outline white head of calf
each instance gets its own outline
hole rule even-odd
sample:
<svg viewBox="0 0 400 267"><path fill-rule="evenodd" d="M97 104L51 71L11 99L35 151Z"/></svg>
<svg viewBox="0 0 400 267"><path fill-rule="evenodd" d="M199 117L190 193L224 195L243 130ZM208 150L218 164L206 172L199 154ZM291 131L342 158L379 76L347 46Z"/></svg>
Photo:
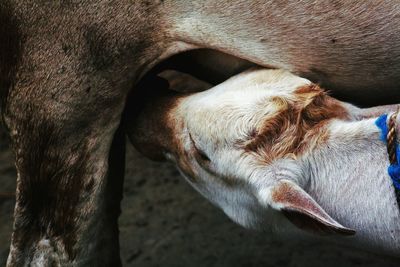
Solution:
<svg viewBox="0 0 400 267"><path fill-rule="evenodd" d="M370 109L363 110L331 98L316 85L307 80L279 70L255 70L240 74L209 90L193 94L174 96L163 96L153 100L145 107L131 126L129 134L132 142L141 152L153 159L166 158L173 161L191 185L213 203L221 208L233 220L246 227L290 230L292 225L315 233L326 234L353 235L351 239L366 246L393 252L400 250L400 217L391 181L387 173L388 162L385 145L379 138L379 130L374 123L375 111ZM390 111L394 107L378 108L379 112Z"/></svg>

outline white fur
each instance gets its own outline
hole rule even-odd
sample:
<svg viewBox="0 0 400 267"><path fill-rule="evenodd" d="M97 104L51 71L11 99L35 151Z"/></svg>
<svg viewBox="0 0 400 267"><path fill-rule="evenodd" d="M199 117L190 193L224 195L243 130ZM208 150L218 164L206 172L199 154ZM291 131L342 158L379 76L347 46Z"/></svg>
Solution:
<svg viewBox="0 0 400 267"><path fill-rule="evenodd" d="M271 199L271 188L280 182L287 181L300 186L331 216L339 223L356 231L356 235L350 239L355 244L395 254L400 250L400 216L390 178L387 172L388 162L385 145L379 138L379 130L374 124L375 118L362 119L364 111L348 104L343 103L354 119L350 121L332 120L326 127L329 137L325 144L299 157L277 158L271 164L265 164L257 154L246 152L235 144L236 140L245 138L251 128L260 124L276 112L277 108L269 99L278 95L286 99L294 97L292 92L297 88L311 82L280 70L258 70L241 74L207 91L192 95L183 99L170 115L176 121L175 130L187 153L180 155L167 154L169 158L177 162L180 157L187 161L196 175L195 181L184 173L190 183L207 198L222 209L233 220L246 227L277 228L287 228L289 224L283 222L282 217L278 211L283 207ZM194 145L206 153L211 161L205 165L196 159ZM374 114L370 109L367 114ZM189 138L189 132L194 143Z"/></svg>

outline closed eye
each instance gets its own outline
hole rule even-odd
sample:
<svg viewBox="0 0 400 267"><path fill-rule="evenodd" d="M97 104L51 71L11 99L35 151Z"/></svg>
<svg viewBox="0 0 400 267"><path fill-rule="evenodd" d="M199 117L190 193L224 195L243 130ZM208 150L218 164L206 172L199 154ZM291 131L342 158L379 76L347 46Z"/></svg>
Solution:
<svg viewBox="0 0 400 267"><path fill-rule="evenodd" d="M205 152L200 149L196 146L196 144L193 139L190 133L189 132L189 137L191 141L196 152L196 158L199 159L204 162L208 162L212 161L210 159Z"/></svg>
<svg viewBox="0 0 400 267"><path fill-rule="evenodd" d="M197 149L197 151L200 157L203 161L211 161L209 157L202 151Z"/></svg>

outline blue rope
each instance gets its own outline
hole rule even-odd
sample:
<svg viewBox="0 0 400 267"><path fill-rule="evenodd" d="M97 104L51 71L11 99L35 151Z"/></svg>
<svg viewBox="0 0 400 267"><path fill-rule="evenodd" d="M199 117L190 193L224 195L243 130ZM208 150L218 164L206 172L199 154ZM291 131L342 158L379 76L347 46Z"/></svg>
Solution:
<svg viewBox="0 0 400 267"><path fill-rule="evenodd" d="M387 142L386 138L387 138L388 129L387 124L387 119L388 115L386 114L382 114L375 122L376 126L381 130L380 139L385 143Z"/></svg>
<svg viewBox="0 0 400 267"><path fill-rule="evenodd" d="M391 178L397 194L397 196L399 191L400 193L400 149L399 145L396 140L395 144L396 158L397 162L394 164L390 164L388 168L388 173ZM388 133L387 120L388 115L386 114L382 114L375 122L376 126L381 130L380 137L380 138L384 143L388 143L387 142L386 138Z"/></svg>

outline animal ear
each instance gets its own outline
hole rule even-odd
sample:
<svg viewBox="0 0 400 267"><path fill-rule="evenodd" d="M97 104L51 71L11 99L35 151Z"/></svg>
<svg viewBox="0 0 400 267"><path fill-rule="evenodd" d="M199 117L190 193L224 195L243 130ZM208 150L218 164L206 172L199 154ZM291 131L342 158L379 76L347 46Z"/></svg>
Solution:
<svg viewBox="0 0 400 267"><path fill-rule="evenodd" d="M269 204L275 209L280 211L287 219L300 229L313 233L324 235L334 234L347 235L354 235L355 231L343 226L327 214L323 208L307 193L304 190L294 183L289 181L281 181L275 186L273 186L268 199Z"/></svg>

